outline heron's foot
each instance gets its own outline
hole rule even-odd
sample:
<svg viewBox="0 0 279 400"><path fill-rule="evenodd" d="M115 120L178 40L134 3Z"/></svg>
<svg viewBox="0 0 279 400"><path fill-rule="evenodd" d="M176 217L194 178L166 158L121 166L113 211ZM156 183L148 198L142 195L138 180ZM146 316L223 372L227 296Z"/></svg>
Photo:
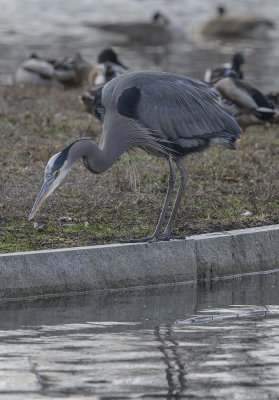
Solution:
<svg viewBox="0 0 279 400"><path fill-rule="evenodd" d="M157 240L166 241L178 239L185 239L186 237L186 235L180 235L168 234L162 233L162 234L158 236Z"/></svg>
<svg viewBox="0 0 279 400"><path fill-rule="evenodd" d="M165 241L181 239L185 239L186 237L186 235L177 235L169 234L164 232L161 234L157 235L153 235L149 237L147 237L136 239L132 239L128 240L120 241L120 243L149 243L157 241Z"/></svg>
<svg viewBox="0 0 279 400"><path fill-rule="evenodd" d="M151 242L156 241L156 238L153 236L149 236L151 237L147 237L135 239L121 240L120 243L147 243Z"/></svg>

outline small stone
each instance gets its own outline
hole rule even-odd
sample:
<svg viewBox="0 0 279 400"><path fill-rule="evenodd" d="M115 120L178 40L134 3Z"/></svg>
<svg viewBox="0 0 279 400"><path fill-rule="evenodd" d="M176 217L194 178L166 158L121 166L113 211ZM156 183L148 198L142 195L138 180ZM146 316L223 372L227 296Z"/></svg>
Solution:
<svg viewBox="0 0 279 400"><path fill-rule="evenodd" d="M58 221L62 223L66 223L67 222L72 221L72 218L67 216L63 216L65 217L60 217Z"/></svg>
<svg viewBox="0 0 279 400"><path fill-rule="evenodd" d="M34 222L34 229L35 229L39 232L41 232L45 230L46 226L46 224L42 223L44 224L39 225L39 224L38 222Z"/></svg>
<svg viewBox="0 0 279 400"><path fill-rule="evenodd" d="M46 226L46 224L43 224L41 225L37 228L38 232L41 232L45 230Z"/></svg>
<svg viewBox="0 0 279 400"><path fill-rule="evenodd" d="M89 226L89 222L87 221L85 221L84 224L84 226Z"/></svg>
<svg viewBox="0 0 279 400"><path fill-rule="evenodd" d="M252 214L252 212L248 211L246 211L242 213L241 216L251 216Z"/></svg>

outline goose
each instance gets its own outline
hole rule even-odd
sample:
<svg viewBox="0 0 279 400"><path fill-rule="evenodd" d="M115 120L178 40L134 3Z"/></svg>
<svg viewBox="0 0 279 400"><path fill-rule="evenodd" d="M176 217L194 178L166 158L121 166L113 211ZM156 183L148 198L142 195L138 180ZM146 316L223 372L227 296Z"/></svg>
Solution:
<svg viewBox="0 0 279 400"><path fill-rule="evenodd" d="M274 28L274 23L270 19L262 17L250 15L227 15L225 7L218 7L217 9L218 15L214 18L210 20L202 26L201 31L203 35L211 37L230 38L241 38L250 37L259 38L264 36L269 29Z"/></svg>
<svg viewBox="0 0 279 400"><path fill-rule="evenodd" d="M239 125L243 128L253 125L265 124L267 122L278 122L278 116L273 104L271 104L265 96L257 89L245 81L234 77L224 77L215 84L215 88L220 94L225 104L231 106L235 109L236 113L235 117Z"/></svg>
<svg viewBox="0 0 279 400"><path fill-rule="evenodd" d="M245 59L242 53L239 52L234 54L231 63L225 63L221 66L213 69L209 68L206 71L204 77L204 81L208 83L212 83L213 84L224 77L231 76L232 76L233 73L235 78L243 79L243 73L240 69L241 65L245 63Z"/></svg>
<svg viewBox="0 0 279 400"><path fill-rule="evenodd" d="M98 24L86 24L89 26L109 32L112 32L120 34L125 35L130 42L135 42L139 43L143 45L152 45L154 46L167 44L175 40L186 38L183 32L180 28L172 26L169 21L169 19L160 12L155 12L150 21L131 22Z"/></svg>
<svg viewBox="0 0 279 400"><path fill-rule="evenodd" d="M97 64L90 72L88 78L90 88L83 93L80 99L88 112L92 113L92 109L95 96L99 88L104 86L108 82L112 79L122 74L125 70L129 69L119 61L117 53L113 49L109 48L103 50L98 56Z"/></svg>

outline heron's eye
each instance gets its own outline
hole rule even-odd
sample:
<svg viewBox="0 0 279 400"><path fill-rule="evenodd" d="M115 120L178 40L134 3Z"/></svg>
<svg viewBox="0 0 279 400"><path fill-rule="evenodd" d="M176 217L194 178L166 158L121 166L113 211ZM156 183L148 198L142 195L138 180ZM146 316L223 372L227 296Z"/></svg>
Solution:
<svg viewBox="0 0 279 400"><path fill-rule="evenodd" d="M60 170L56 170L58 171L55 171L54 175L57 176L60 174Z"/></svg>

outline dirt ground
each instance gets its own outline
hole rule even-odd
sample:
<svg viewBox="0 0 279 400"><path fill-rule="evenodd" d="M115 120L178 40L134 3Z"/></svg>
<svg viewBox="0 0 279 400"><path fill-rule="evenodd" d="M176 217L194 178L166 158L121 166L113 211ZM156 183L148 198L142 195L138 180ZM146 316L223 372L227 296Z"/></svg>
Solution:
<svg viewBox="0 0 279 400"><path fill-rule="evenodd" d="M83 109L78 97L82 93L82 89L64 91L1 86L0 94L0 253L110 243L126 239L147 236L153 232L166 194L168 179L168 166L165 160L153 157L141 151L123 155L113 167L102 175L94 175L84 168L82 161L77 162L63 183L43 205L34 221L28 222L28 215L43 182L45 165L51 156L79 137L89 137L98 142L101 129L99 123ZM249 127L235 152L215 146L203 152L186 157L185 163L190 175L174 226L174 233L186 235L279 223L279 180L278 171L279 149L279 126Z"/></svg>

